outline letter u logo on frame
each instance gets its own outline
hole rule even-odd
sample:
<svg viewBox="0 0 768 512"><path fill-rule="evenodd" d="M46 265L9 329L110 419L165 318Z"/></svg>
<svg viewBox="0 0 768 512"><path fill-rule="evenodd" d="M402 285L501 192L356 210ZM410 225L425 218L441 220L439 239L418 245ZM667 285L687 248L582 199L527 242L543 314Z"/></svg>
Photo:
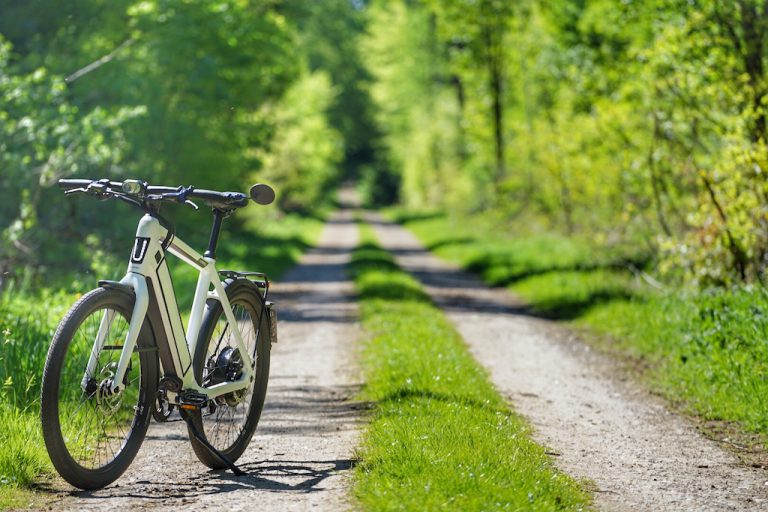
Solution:
<svg viewBox="0 0 768 512"><path fill-rule="evenodd" d="M136 237L134 245L131 255L131 263L142 263L146 255L150 240L149 238L143 237Z"/></svg>

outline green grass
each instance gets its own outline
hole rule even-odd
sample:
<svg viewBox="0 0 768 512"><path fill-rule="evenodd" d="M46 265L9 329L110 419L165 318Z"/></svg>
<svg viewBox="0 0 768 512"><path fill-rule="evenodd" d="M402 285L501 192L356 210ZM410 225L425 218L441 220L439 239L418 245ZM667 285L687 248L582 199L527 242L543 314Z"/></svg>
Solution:
<svg viewBox="0 0 768 512"><path fill-rule="evenodd" d="M0 297L0 386L0 480L0 510L25 506L33 499L26 490L38 476L52 471L40 432L39 407L40 379L49 343L58 321L75 299L75 295L42 291L35 295L6 293Z"/></svg>
<svg viewBox="0 0 768 512"><path fill-rule="evenodd" d="M737 423L744 429L768 435L768 405L764 399L768 394L768 292L759 286L729 290L687 291L676 289L657 290L629 271L628 264L642 265L642 256L630 257L592 248L587 241L546 233L505 232L470 220L456 221L440 215L403 216L399 218L439 255L480 274L491 284L505 284L527 301L534 312L549 318L567 321L595 336L586 336L602 346L639 360L652 387L664 394L677 405L705 419Z"/></svg>
<svg viewBox="0 0 768 512"><path fill-rule="evenodd" d="M0 454L0 491L3 486L18 487L28 487L33 483L36 476L45 471L50 471L51 467L48 461L40 430L39 412L35 409L40 405L31 404L29 408L20 408L4 403L0 407L0 442L3 448ZM3 507L2 496L0 492L0 508Z"/></svg>
<svg viewBox="0 0 768 512"><path fill-rule="evenodd" d="M578 510L587 507L589 498L576 482L556 470L542 448L530 440L528 429L493 388L486 374L471 357L459 336L438 309L433 306L415 280L397 268L389 255L373 244L371 230L365 229L363 243L353 256L352 269L360 296L362 322L368 337L362 354L365 379L363 398L373 403L372 419L365 432L359 454L362 462L356 467L354 494L364 508L371 510L509 510Z"/></svg>
<svg viewBox="0 0 768 512"><path fill-rule="evenodd" d="M57 324L79 295L73 289L85 292L96 287L98 279L119 279L125 271L125 261L102 255L90 273L72 275L64 290L40 289L19 290L11 288L0 295L0 401L0 509L21 507L36 499L28 490L40 477L53 471L44 447L40 431L39 408L40 380L48 348ZM300 256L317 238L323 225L323 219L253 211L248 214L240 228L222 231L217 268L261 270L276 278L296 262ZM176 287L182 291L178 296L180 308L189 308L197 275L191 267L184 268L177 265L172 270ZM204 241L198 240L196 246L204 247Z"/></svg>
<svg viewBox="0 0 768 512"><path fill-rule="evenodd" d="M736 421L748 430L768 436L768 404L763 398L768 395L768 295L763 287L733 290L712 290L700 293L658 295L645 300L616 301L590 310L579 322L621 341L618 346L631 353L639 355L652 364L651 376L656 387L664 392L670 399L709 420Z"/></svg>
<svg viewBox="0 0 768 512"><path fill-rule="evenodd" d="M532 277L553 272L625 271L628 266L642 267L648 258L642 251L624 247L616 248L611 251L594 252L594 245L586 238L564 236L553 233L535 231L535 226L505 225L492 218L476 217L469 219L454 218L435 213L423 214L408 214L404 212L392 211L391 216L414 231L428 249L449 260L457 262L466 268L480 275L489 283L497 286L511 285ZM516 236L507 235L514 228Z"/></svg>

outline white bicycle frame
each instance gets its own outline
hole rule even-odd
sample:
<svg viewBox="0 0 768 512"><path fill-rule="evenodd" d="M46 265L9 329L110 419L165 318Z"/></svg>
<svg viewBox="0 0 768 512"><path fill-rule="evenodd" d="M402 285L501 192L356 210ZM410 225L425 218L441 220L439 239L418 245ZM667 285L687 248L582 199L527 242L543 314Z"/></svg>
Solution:
<svg viewBox="0 0 768 512"><path fill-rule="evenodd" d="M112 392L118 392L137 342L138 336L148 311L151 290L159 307L163 328L173 361L173 369L163 368L166 375L172 369L182 382L182 390L190 390L206 395L209 399L245 388L253 375L252 360L246 348L236 320L215 266L215 259L202 256L180 239L170 234L157 218L147 214L139 222L127 272L119 283L134 289L135 303L117 367L111 380ZM205 305L207 298L214 298L220 302L243 361L243 373L237 380L219 383L204 389L197 380L192 367L192 358L198 342ZM166 248L169 252L197 270L199 275L186 333L183 328L169 270L165 256ZM90 376L98 373L97 365L98 357L104 347L115 312L108 309L103 315L81 386L84 390ZM175 394L169 390L169 399L175 399ZM148 279L153 285L148 287Z"/></svg>

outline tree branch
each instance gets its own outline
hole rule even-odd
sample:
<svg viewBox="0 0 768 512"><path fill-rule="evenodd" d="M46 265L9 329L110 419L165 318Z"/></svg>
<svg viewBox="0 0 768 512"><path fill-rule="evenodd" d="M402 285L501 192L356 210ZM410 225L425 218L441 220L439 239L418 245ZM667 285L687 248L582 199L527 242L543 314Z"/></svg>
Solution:
<svg viewBox="0 0 768 512"><path fill-rule="evenodd" d="M95 61L76 71L65 78L65 83L69 84L89 73L95 70L114 59L120 52L132 44L136 39L131 36L109 53L103 56Z"/></svg>

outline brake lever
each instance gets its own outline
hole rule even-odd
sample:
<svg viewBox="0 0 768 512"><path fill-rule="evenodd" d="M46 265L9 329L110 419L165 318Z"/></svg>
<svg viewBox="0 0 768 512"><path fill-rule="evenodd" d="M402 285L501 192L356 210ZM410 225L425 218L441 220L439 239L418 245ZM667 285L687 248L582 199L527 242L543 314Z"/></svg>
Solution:
<svg viewBox="0 0 768 512"><path fill-rule="evenodd" d="M197 204L187 198L188 194L193 191L193 186L187 187L179 187L179 191L172 193L164 194L164 196L174 199L180 203L187 205L191 207L195 210L200 210Z"/></svg>
<svg viewBox="0 0 768 512"><path fill-rule="evenodd" d="M96 198L98 200L104 200L110 197L109 193L105 191L97 189L94 189L89 186L88 188L83 188L71 189L64 192L65 195L70 195L78 193L86 194Z"/></svg>
<svg viewBox="0 0 768 512"><path fill-rule="evenodd" d="M174 192L158 194L150 194L145 196L145 200L150 201L161 201L172 200L179 203L187 205L191 207L195 210L199 210L199 206L189 199L185 199L186 193L181 191L177 192Z"/></svg>

